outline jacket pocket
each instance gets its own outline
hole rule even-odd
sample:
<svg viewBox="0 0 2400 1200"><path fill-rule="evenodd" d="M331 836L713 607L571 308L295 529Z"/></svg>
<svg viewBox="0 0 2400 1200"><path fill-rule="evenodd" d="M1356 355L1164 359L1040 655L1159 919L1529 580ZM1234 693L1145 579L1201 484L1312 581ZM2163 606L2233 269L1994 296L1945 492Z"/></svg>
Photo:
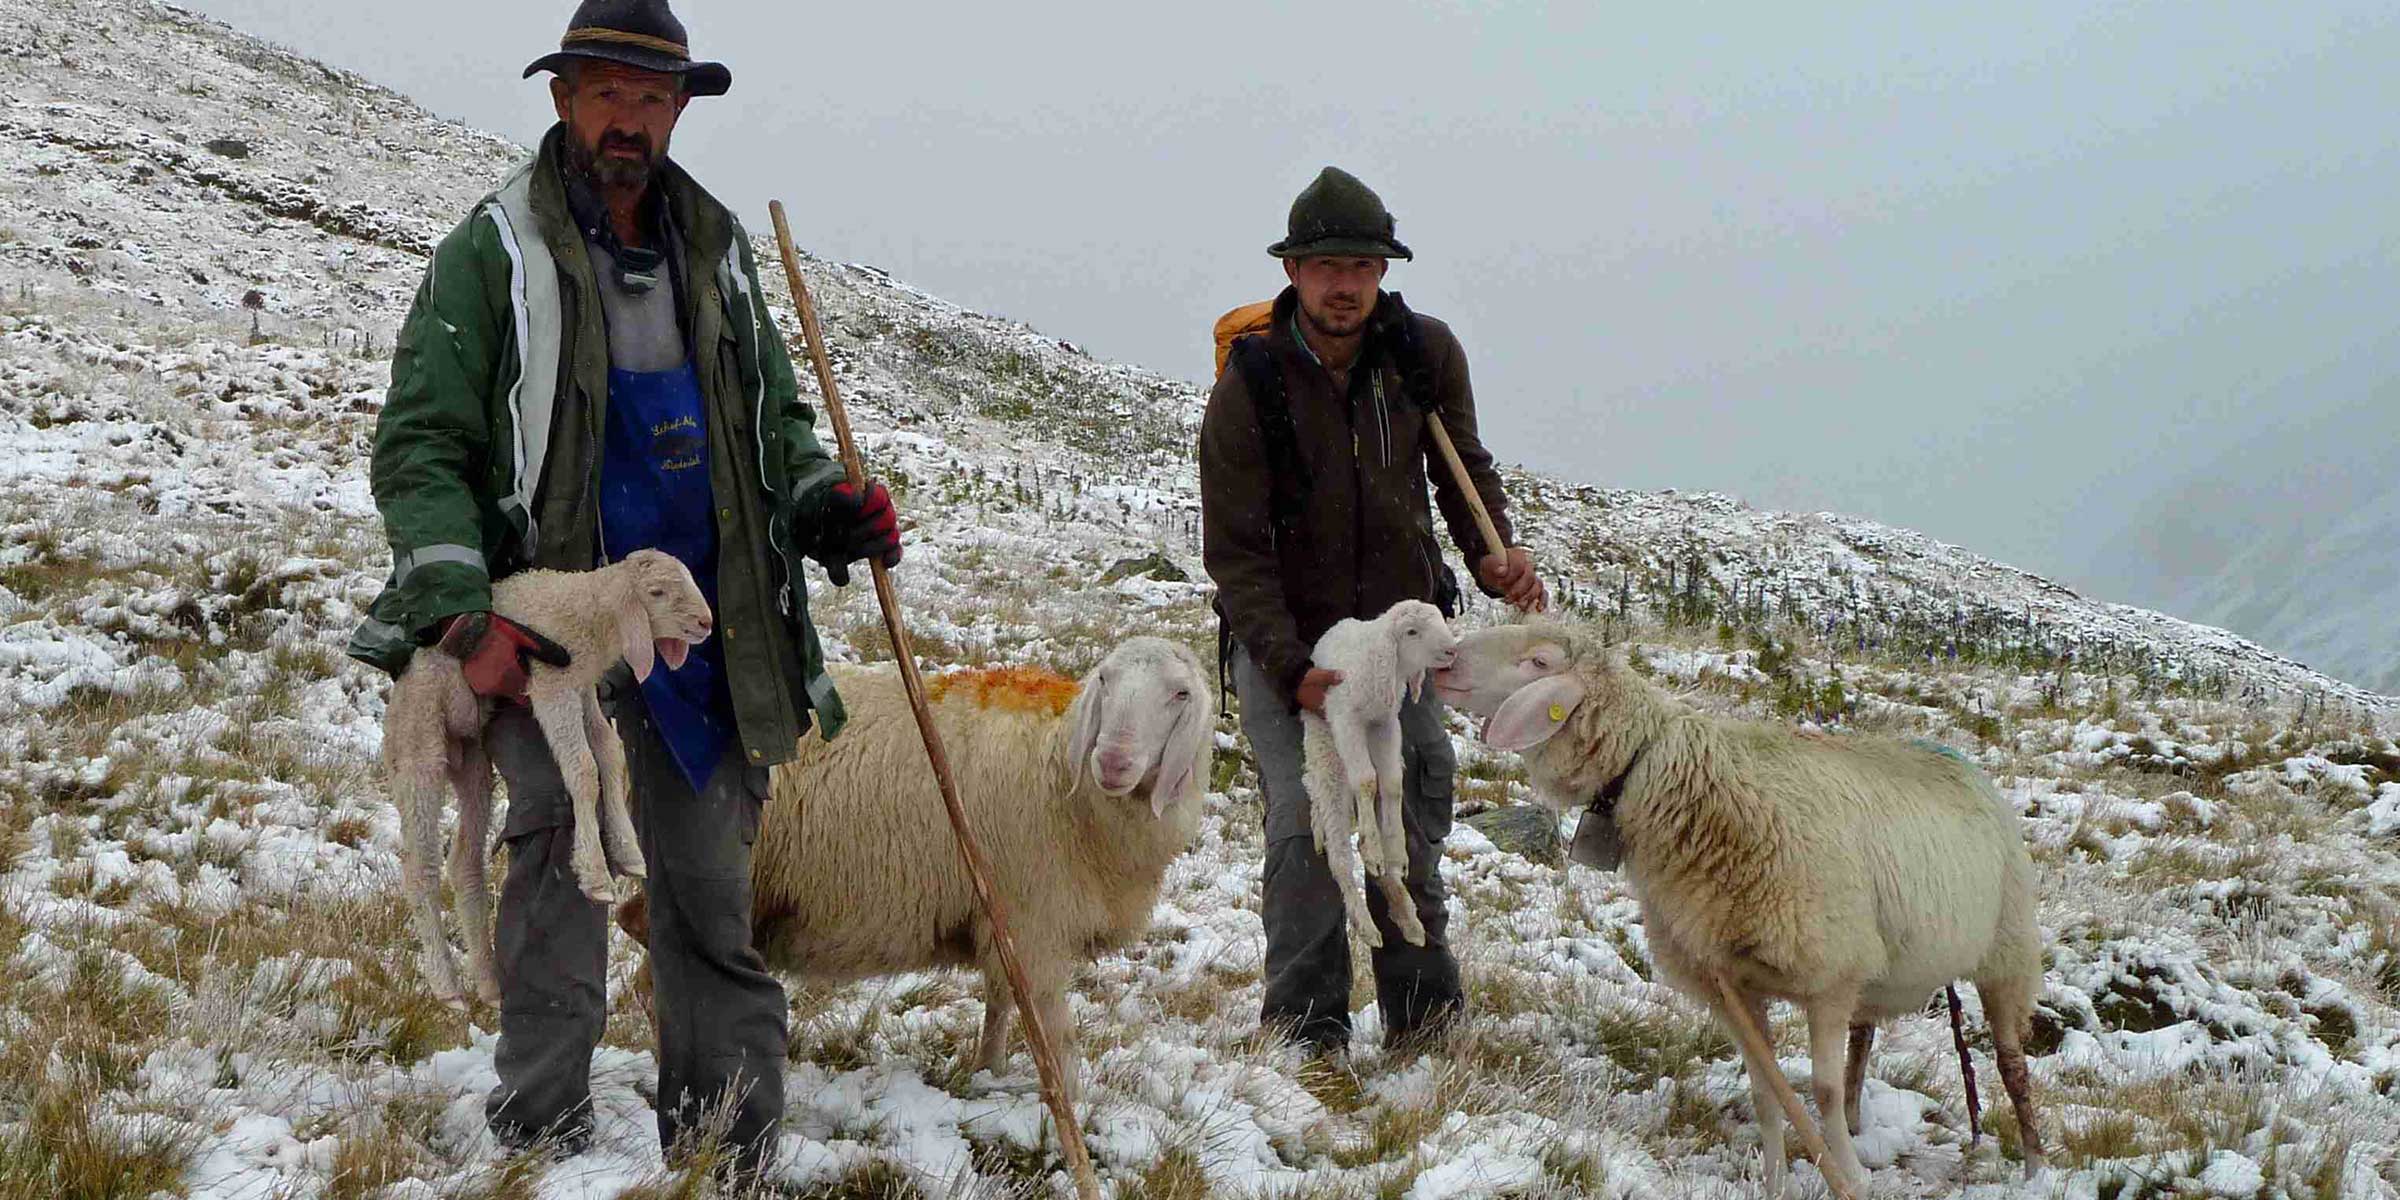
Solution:
<svg viewBox="0 0 2400 1200"><path fill-rule="evenodd" d="M1408 738L1408 766L1416 799L1414 818L1422 834L1438 844L1450 834L1454 821L1456 756L1446 728L1442 725L1440 705L1436 702L1410 706L1420 711L1403 713L1403 726Z"/></svg>

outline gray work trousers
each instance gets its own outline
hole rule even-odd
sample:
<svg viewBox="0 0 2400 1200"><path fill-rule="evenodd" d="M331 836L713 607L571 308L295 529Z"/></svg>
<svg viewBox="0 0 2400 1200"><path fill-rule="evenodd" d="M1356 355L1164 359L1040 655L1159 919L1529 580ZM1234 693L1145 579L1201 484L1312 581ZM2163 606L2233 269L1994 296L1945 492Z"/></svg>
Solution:
<svg viewBox="0 0 2400 1200"><path fill-rule="evenodd" d="M1303 734L1299 716L1238 645L1231 661L1242 726L1264 791L1266 851L1261 906L1267 941L1262 1021L1299 1041L1328 1049L1346 1045L1350 1035L1351 958L1346 913L1325 856L1314 844L1303 777ZM1364 887L1368 910L1385 943L1370 956L1388 1046L1444 1028L1462 1006L1459 970L1447 942L1446 892L1438 871L1442 843L1452 826L1455 755L1442 721L1440 702L1429 692L1402 707L1404 827L1409 856L1404 880L1427 936L1424 947L1410 945L1392 922L1380 887Z"/></svg>
<svg viewBox="0 0 2400 1200"><path fill-rule="evenodd" d="M740 1162L755 1169L771 1155L784 1107L787 1001L751 941L751 857L767 787L767 771L744 763L732 750L697 795L673 761L631 686L611 705L626 751L637 838L645 860L658 1067L657 1118L661 1146L672 1151L717 1123ZM578 889L572 870L572 807L561 775L528 708L503 705L487 728L486 742L511 796L502 835L510 854L498 906L496 952L503 999L495 1064L501 1082L486 1099L486 1116L495 1131L515 1140L546 1135L572 1140L590 1128L589 1066L606 1019L607 913Z"/></svg>

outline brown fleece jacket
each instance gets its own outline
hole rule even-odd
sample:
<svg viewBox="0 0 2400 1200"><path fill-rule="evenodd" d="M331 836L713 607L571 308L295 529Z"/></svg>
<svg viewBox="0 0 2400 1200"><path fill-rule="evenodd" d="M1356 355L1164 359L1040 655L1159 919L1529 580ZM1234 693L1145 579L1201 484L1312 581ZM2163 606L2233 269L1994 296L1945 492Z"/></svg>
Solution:
<svg viewBox="0 0 2400 1200"><path fill-rule="evenodd" d="M1390 351L1371 333L1344 393L1293 332L1297 293L1288 288L1276 302L1267 344L1285 385L1308 491L1294 529L1281 536L1271 523L1271 466L1254 402L1240 370L1229 365L1211 391L1198 443L1206 565L1232 630L1262 672L1291 702L1317 639L1340 619L1373 617L1401 599L1434 600L1439 556L1427 494L1428 480L1453 539L1470 565L1486 553L1464 495L1441 462L1422 411L1406 396ZM1417 340L1431 377L1437 409L1503 540L1513 542L1501 481L1478 435L1466 355L1452 331L1439 320L1415 314Z"/></svg>

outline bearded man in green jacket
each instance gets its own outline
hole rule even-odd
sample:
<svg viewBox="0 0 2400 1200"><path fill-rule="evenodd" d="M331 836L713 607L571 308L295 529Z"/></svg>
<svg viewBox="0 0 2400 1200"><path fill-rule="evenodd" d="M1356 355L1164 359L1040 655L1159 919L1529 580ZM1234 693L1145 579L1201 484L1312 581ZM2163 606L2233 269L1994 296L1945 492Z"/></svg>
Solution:
<svg viewBox="0 0 2400 1200"><path fill-rule="evenodd" d="M403 329L373 451L371 482L394 552L393 578L351 643L352 656L398 673L417 646L437 644L463 662L470 687L498 701L485 740L511 796L502 836L510 851L496 934L502 1001L488 1122L503 1143L580 1149L591 1133L590 1058L606 1019L606 913L578 891L571 869L572 815L560 773L522 699L528 654L544 640L491 613L491 580L525 568L584 570L649 547L675 554L710 596L719 635L636 686L621 664L601 690L626 744L649 906L658 1039L660 1141L673 1152L709 1125L756 1171L770 1158L783 1106L786 998L751 944L750 858L771 765L788 760L811 722L830 739L844 720L806 609L801 558L816 557L837 584L860 558L900 559L893 510L880 484L854 490L820 444L759 286L754 251L734 217L666 156L671 131L691 98L726 92L727 68L690 59L685 31L663 0L584 0L558 50L525 69L550 71L558 119L537 152L439 244Z"/></svg>

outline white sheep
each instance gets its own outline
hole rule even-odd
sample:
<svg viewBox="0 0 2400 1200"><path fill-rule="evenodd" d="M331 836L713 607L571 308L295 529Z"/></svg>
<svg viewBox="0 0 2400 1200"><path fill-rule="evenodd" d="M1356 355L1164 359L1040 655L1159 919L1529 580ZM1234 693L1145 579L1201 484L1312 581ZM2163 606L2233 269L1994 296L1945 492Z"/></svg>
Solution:
<svg viewBox="0 0 2400 1200"><path fill-rule="evenodd" d="M597 680L622 658L638 680L647 678L660 656L673 668L683 664L690 644L709 637L713 623L705 598L682 562L658 550L640 550L612 565L588 572L525 571L498 581L492 592L493 612L556 641L572 658L565 668L533 663L527 682L528 702L570 792L574 815L573 867L580 890L603 903L612 899L609 870L640 879L647 873L626 806L626 770L621 743L595 698ZM387 704L382 758L402 826L403 882L430 987L443 1002L463 1008L467 999L440 918L440 827L445 780L459 796L459 823L448 861L475 995L491 1005L500 999L489 934L490 902L485 872L491 816L492 766L482 738L494 703L469 689L459 660L433 647L419 650L395 684Z"/></svg>
<svg viewBox="0 0 2400 1200"><path fill-rule="evenodd" d="M1412 600L1399 602L1372 620L1346 619L1333 625L1312 648L1311 666L1340 672L1342 680L1327 691L1322 713L1303 711L1304 778L1314 839L1337 882L1352 928L1370 946L1381 947L1383 938L1369 916L1358 875L1361 865L1376 877L1394 921L1410 944L1424 945L1425 933L1403 879L1409 860L1403 825L1402 746L1399 713L1404 699L1420 697L1427 671L1448 661L1458 640L1435 605ZM1365 833L1354 851L1353 833Z"/></svg>
<svg viewBox="0 0 2400 1200"><path fill-rule="evenodd" d="M954 671L929 680L932 711L956 774L961 800L988 855L1041 1022L1055 1039L1069 1096L1077 1092L1076 1039L1064 992L1075 969L1145 933L1166 868L1197 834L1214 740L1207 676L1192 651L1154 637L1125 640L1081 681L1030 668ZM976 900L897 672L888 667L834 669L851 721L837 740L804 739L797 759L776 769L753 860L754 943L772 967L816 980L839 981L944 966L977 968L983 975L984 1022L968 1070L997 1070L1005 1060L1012 1003L986 918ZM619 909L619 925L646 942L646 908L638 896Z"/></svg>
<svg viewBox="0 0 2400 1200"><path fill-rule="evenodd" d="M1724 986L1763 1030L1767 998L1780 997L1806 1009L1816 1099L1832 1161L1820 1165L1857 1190L1866 1177L1851 1141L1874 1024L1919 1011L1931 993L1962 977L1974 981L1992 1030L2002 1080L2014 1105L2028 1178L2045 1166L2022 1046L2042 972L2032 867L2015 814L1974 766L1935 747L1876 738L1803 736L1788 727L1705 715L1657 691L1593 631L1547 622L1479 631L1464 638L1452 666L1435 673L1436 689L1453 705L1487 717L1486 743L1521 753L1538 791L1555 806L1580 809L1610 795L1626 872L1640 903L1652 957L1664 979L1725 1015ZM1761 1130L1768 1194L1781 1194L1785 1179L1782 1114L1776 1104L1777 1064L1745 1056Z"/></svg>

